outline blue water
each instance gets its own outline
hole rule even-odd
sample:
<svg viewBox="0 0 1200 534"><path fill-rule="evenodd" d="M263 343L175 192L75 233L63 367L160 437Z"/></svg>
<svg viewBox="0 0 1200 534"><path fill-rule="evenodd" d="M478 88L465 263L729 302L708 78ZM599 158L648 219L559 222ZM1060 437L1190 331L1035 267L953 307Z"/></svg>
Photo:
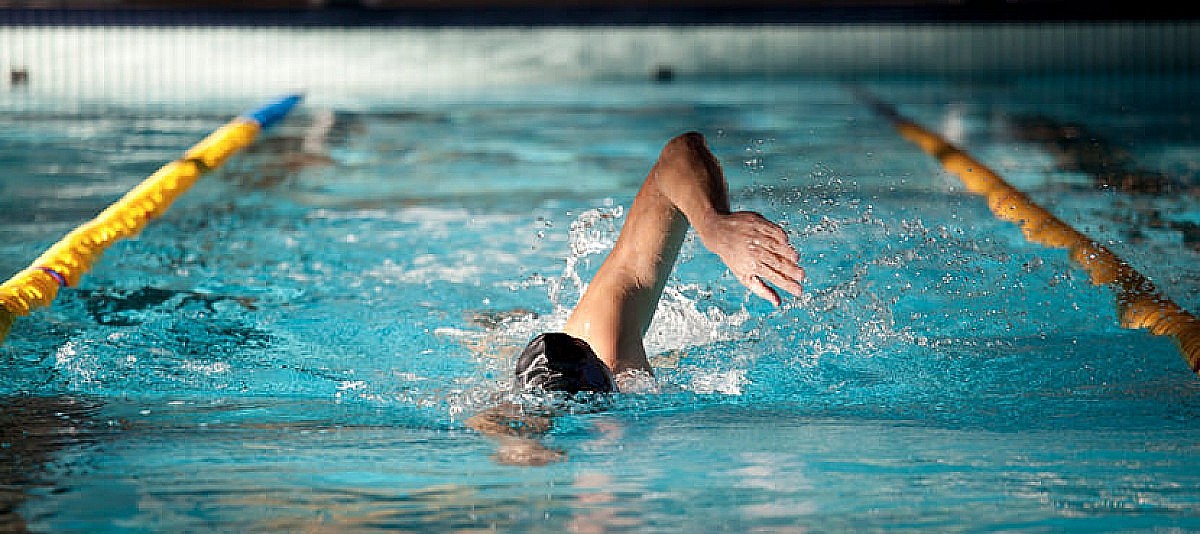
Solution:
<svg viewBox="0 0 1200 534"><path fill-rule="evenodd" d="M114 245L77 288L64 290L53 305L19 321L0 350L4 521L39 531L337 531L493 529L506 531L1107 530L1200 529L1200 383L1169 340L1118 326L1112 290L1092 285L1064 252L1031 244L864 105L841 79L759 79L573 83L308 103L254 146L202 181L139 236ZM558 326L613 240L639 184L667 137L692 128L705 133L727 172L735 208L757 210L787 227L809 277L806 294L776 309L749 296L699 243L689 239L647 341L658 379L641 391L618 395L604 410L563 415L541 443L564 452L566 460L543 467L513 467L494 462L497 443L465 427L464 419L494 403L507 386L513 353L535 333ZM1185 308L1200 313L1200 252L1185 223L1200 223L1196 194L1144 195L1093 187L1084 173L1062 169L1047 149L1012 135L1013 118L1035 114L1084 125L1150 166L1198 187L1200 83L1189 76L1049 76L873 80L863 86L987 162L1067 221L1109 245ZM189 103L90 102L56 113L53 97L0 97L0 277L19 271L51 243L255 100L234 98ZM1144 227L1151 213L1172 224Z"/></svg>

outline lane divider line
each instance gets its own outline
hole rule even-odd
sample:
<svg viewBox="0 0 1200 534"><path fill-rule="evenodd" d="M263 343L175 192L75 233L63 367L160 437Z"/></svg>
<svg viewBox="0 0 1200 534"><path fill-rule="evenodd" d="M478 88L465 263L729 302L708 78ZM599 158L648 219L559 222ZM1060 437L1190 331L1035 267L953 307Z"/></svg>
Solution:
<svg viewBox="0 0 1200 534"><path fill-rule="evenodd" d="M136 234L152 220L160 215L203 174L220 166L232 155L253 142L259 132L282 120L300 100L300 95L288 95L262 105L237 117L216 130L185 152L181 158L166 164L92 219L77 227L50 247L29 266L0 285L0 344L4 341L17 317L27 315L35 309L51 305L60 288L77 285L84 273L88 271L106 248L116 241Z"/></svg>
<svg viewBox="0 0 1200 534"><path fill-rule="evenodd" d="M968 191L986 198L989 207L997 218L1017 224L1028 241L1054 248L1068 249L1072 260L1082 267L1095 285L1108 285L1114 288L1120 325L1130 329L1146 329L1155 335L1172 337L1192 372L1200 374L1200 320L1160 292L1149 279L1105 247L1056 217L1006 181L997 173L938 134L900 115L894 107L857 87L854 92L878 114L891 122L900 135L940 162L943 168L960 179Z"/></svg>

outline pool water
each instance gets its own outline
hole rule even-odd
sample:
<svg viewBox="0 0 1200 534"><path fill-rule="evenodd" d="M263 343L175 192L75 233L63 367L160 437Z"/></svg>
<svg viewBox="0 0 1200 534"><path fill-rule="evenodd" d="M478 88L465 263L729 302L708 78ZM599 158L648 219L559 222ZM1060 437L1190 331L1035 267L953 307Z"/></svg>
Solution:
<svg viewBox="0 0 1200 534"><path fill-rule="evenodd" d="M113 245L78 287L64 290L52 306L19 320L0 350L0 407L5 527L46 531L465 530L568 531L1113 530L1200 529L1200 384L1169 339L1119 327L1111 288L1093 286L1065 252L1030 243L873 112L842 79L775 77L710 80L569 82L302 104L293 116L200 183L136 238ZM859 85L962 146L1071 224L1111 247L1186 309L1200 313L1198 80L1188 76L1075 76L874 79ZM515 352L535 333L557 327L614 240L634 194L666 138L693 128L704 133L726 169L735 208L757 210L786 227L808 273L807 292L776 309L750 296L694 238L688 241L647 340L657 378L641 390L617 395L600 408L564 413L541 442L565 458L540 468L497 463L497 443L463 424L504 395ZM231 98L185 103L92 101L58 111L53 97L7 95L0 104L0 276L17 272L53 242L255 100ZM1054 120L1117 146L1136 165L1179 181L1168 195L1106 188L1012 126L1032 117Z"/></svg>

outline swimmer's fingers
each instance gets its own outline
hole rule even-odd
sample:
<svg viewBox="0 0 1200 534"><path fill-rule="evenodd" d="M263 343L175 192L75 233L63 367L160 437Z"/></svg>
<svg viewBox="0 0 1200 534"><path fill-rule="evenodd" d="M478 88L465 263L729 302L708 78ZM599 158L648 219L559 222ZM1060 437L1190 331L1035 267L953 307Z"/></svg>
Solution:
<svg viewBox="0 0 1200 534"><path fill-rule="evenodd" d="M794 247L790 244L785 234L783 238L772 243L772 246L767 249L778 257L782 263L789 263L793 265L797 265L800 259L799 254Z"/></svg>
<svg viewBox="0 0 1200 534"><path fill-rule="evenodd" d="M803 290L801 283L804 279L805 275L803 270L797 263L780 259L776 262L764 262L758 276L792 295L799 296Z"/></svg>
<svg viewBox="0 0 1200 534"><path fill-rule="evenodd" d="M793 295L799 295L802 291L801 283L805 277L805 273L798 263L799 255L787 241L781 230L781 237L776 239L756 241L756 245L751 247L751 253L757 263L751 273L755 275Z"/></svg>
<svg viewBox="0 0 1200 534"><path fill-rule="evenodd" d="M766 283L772 284L791 294L798 295L802 290L800 283L804 278L804 271L799 265L799 254L791 245L783 228L755 212L744 211L731 213L715 218L697 230L706 247L718 255L740 282L757 295L777 305L781 303L780 295Z"/></svg>
<svg viewBox="0 0 1200 534"><path fill-rule="evenodd" d="M759 264L757 268L743 276L739 276L739 281L754 293L776 306L782 303L780 295L765 282L769 282L779 288L793 295L799 295L803 292L800 282L803 278L803 270L793 262L784 262L776 266L764 262Z"/></svg>
<svg viewBox="0 0 1200 534"><path fill-rule="evenodd" d="M751 217L754 224L748 247L750 252L762 263L769 266L775 267L782 272L795 274L797 279L803 279L803 270L798 271L799 254L789 241L786 231L777 224L754 212L741 212ZM787 265L796 266L795 270Z"/></svg>
<svg viewBox="0 0 1200 534"><path fill-rule="evenodd" d="M759 216L761 221L757 228L758 239L754 239L754 243L764 250L774 254L784 261L789 261L796 264L799 260L799 254L791 245L785 230L777 224Z"/></svg>
<svg viewBox="0 0 1200 534"><path fill-rule="evenodd" d="M760 277L755 275L751 275L739 279L740 282L758 296L770 302L775 306L781 305L781 299L776 291L766 285Z"/></svg>

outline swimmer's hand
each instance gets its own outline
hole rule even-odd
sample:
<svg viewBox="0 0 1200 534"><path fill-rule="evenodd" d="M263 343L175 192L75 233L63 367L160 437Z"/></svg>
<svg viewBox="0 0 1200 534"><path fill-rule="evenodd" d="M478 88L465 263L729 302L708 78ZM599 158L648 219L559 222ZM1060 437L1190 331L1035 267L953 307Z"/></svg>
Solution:
<svg viewBox="0 0 1200 534"><path fill-rule="evenodd" d="M799 254L789 243L784 229L756 212L743 211L725 214L715 213L709 216L700 224L694 224L698 235L706 248L718 255L739 281L757 295L777 306L781 304L780 296L767 282L793 295L799 295L802 291L801 281L806 277L804 271L799 265Z"/></svg>
<svg viewBox="0 0 1200 534"><path fill-rule="evenodd" d="M473 416L465 422L468 426L488 436L502 437L537 438L547 433L552 428L552 420L548 415L532 411L528 411L521 406L511 403L502 403Z"/></svg>
<svg viewBox="0 0 1200 534"><path fill-rule="evenodd" d="M536 440L528 439L518 439L514 438L502 441L497 451L492 457L497 464L505 465L535 467L560 462L566 460L566 454L562 450L548 447Z"/></svg>
<svg viewBox="0 0 1200 534"><path fill-rule="evenodd" d="M466 422L468 426L498 441L499 446L493 458L496 462L505 465L540 466L565 460L566 454L561 450L547 447L537 439L550 430L552 423L550 415L536 412L528 412L521 406L510 403L502 403L470 418Z"/></svg>

